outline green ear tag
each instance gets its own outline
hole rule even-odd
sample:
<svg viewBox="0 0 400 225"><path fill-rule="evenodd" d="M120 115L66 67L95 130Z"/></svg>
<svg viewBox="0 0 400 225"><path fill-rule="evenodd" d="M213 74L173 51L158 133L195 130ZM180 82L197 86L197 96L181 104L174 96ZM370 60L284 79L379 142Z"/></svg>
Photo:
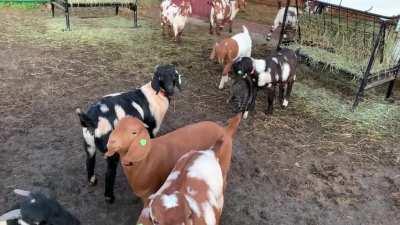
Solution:
<svg viewBox="0 0 400 225"><path fill-rule="evenodd" d="M139 142L141 146L145 146L147 144L147 140L145 139L140 139L140 142Z"/></svg>

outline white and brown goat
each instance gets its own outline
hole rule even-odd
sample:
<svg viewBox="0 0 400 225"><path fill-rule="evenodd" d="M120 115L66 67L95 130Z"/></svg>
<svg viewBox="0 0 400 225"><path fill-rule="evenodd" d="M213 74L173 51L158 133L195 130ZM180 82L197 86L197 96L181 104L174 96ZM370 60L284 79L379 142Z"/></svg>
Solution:
<svg viewBox="0 0 400 225"><path fill-rule="evenodd" d="M232 65L235 60L241 57L250 57L252 49L252 40L248 30L244 25L243 28L243 32L237 34L229 38L224 39L214 45L210 58L212 60L216 59L220 64L224 65L224 68L222 74L221 80L219 85L219 89L223 89L225 84L229 79L228 75L231 70Z"/></svg>
<svg viewBox="0 0 400 225"><path fill-rule="evenodd" d="M246 4L246 0L211 0L210 5L211 3L210 20L210 34L214 34L214 30L217 35L220 35L220 30L222 30L225 24L228 23L229 25L229 30L230 34L232 31L232 27L233 21L237 14L241 9L245 8Z"/></svg>
<svg viewBox="0 0 400 225"><path fill-rule="evenodd" d="M163 30L163 34L165 34L165 30L167 29L169 35L173 35L175 41L180 41L182 33L186 24L188 17L192 14L192 9L190 0L180 0L182 1L174 0L163 0L160 6L161 10L161 25Z"/></svg>
<svg viewBox="0 0 400 225"><path fill-rule="evenodd" d="M279 86L279 101L282 107L288 107L288 102L296 76L297 58L297 54L292 50L284 48L274 53L273 53L264 59L256 59L248 57L239 58L233 65L233 69L236 74L245 77L251 77L256 87L259 88L265 87L267 91L268 101L266 112L268 114L272 114L273 110L273 103L275 96L275 92L276 86ZM244 94L239 92L237 93L233 93L231 97L236 98ZM248 115L248 110L244 114L244 118ZM246 101L254 103L255 105L255 101ZM252 98L257 97L254 94Z"/></svg>

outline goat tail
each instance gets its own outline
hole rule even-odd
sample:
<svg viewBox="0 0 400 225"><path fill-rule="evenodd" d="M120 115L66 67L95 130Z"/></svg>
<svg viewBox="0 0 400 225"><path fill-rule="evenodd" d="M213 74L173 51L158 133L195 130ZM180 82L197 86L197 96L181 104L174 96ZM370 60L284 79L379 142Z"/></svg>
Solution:
<svg viewBox="0 0 400 225"><path fill-rule="evenodd" d="M244 25L242 26L243 30L243 33L249 34L249 32L246 26Z"/></svg>
<svg viewBox="0 0 400 225"><path fill-rule="evenodd" d="M239 113L233 117L229 119L228 124L225 128L226 132L228 136L233 137L235 134L237 130L241 120L242 116L242 112L240 113Z"/></svg>

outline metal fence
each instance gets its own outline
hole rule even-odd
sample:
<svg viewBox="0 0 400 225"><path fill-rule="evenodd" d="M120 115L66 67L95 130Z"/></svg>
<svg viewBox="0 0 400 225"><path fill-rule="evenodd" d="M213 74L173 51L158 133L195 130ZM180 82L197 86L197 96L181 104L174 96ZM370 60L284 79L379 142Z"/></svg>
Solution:
<svg viewBox="0 0 400 225"><path fill-rule="evenodd" d="M298 9L298 25L297 27L298 37L294 45L301 48L303 55L328 66L353 75L359 82L359 87L353 107L354 110L362 98L365 90L390 82L386 97L389 98L392 94L393 85L400 72L400 37L399 30L396 30L400 17L389 17L318 1L308 1L308 4L299 4L300 0L295 2ZM277 48L280 47L281 40L283 35L282 34ZM288 1L286 7L290 6Z"/></svg>

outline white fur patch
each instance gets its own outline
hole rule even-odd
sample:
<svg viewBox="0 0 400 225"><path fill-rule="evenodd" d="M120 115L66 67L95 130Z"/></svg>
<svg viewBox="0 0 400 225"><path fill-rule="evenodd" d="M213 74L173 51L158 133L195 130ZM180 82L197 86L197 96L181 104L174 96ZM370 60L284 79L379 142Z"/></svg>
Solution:
<svg viewBox="0 0 400 225"><path fill-rule="evenodd" d="M180 173L180 171L174 171L172 172L171 172L167 179L168 181L172 181L177 179L179 177Z"/></svg>
<svg viewBox="0 0 400 225"><path fill-rule="evenodd" d="M118 119L115 119L113 123L114 127L116 127L118 123Z"/></svg>
<svg viewBox="0 0 400 225"><path fill-rule="evenodd" d="M225 83L229 81L229 77L228 76L224 76L224 74L221 78L219 86L219 89L223 89L224 87Z"/></svg>
<svg viewBox="0 0 400 225"><path fill-rule="evenodd" d="M115 105L114 108L116 115L118 119L119 120L120 120L127 115L126 114L126 113L124 109L119 105Z"/></svg>
<svg viewBox="0 0 400 225"><path fill-rule="evenodd" d="M87 128L83 127L82 130L83 136L85 141L88 146L87 150L90 156L91 156L92 158L96 151L95 142L94 136L91 134Z"/></svg>
<svg viewBox="0 0 400 225"><path fill-rule="evenodd" d="M18 222L18 224L23 225L30 225L30 224L26 222L21 219L19 219Z"/></svg>
<svg viewBox="0 0 400 225"><path fill-rule="evenodd" d="M285 98L282 105L285 107L289 106L288 105L288 102Z"/></svg>
<svg viewBox="0 0 400 225"><path fill-rule="evenodd" d="M178 200L176 194L167 195L163 194L165 195L162 195L161 199L165 208L167 209L177 207L178 205Z"/></svg>
<svg viewBox="0 0 400 225"><path fill-rule="evenodd" d="M132 102L132 106L138 111L142 119L144 119L144 112L141 106L135 102Z"/></svg>
<svg viewBox="0 0 400 225"><path fill-rule="evenodd" d="M123 92L117 92L119 93L114 93L103 96L104 97L112 97L121 95Z"/></svg>
<svg viewBox="0 0 400 225"><path fill-rule="evenodd" d="M145 208L144 207L141 213L141 216L147 218L151 217L150 216L150 208L148 207Z"/></svg>
<svg viewBox="0 0 400 225"><path fill-rule="evenodd" d="M112 130L112 127L110 123L107 119L103 117L99 117L99 119L97 129L95 129L95 137L100 137L106 134Z"/></svg>
<svg viewBox="0 0 400 225"><path fill-rule="evenodd" d="M204 202L203 204L202 202L202 207L204 214L204 218L207 225L216 225L216 220L214 211L210 204L208 202Z"/></svg>
<svg viewBox="0 0 400 225"><path fill-rule="evenodd" d="M196 215L198 217L202 216L201 215L201 213L199 207L197 203L191 196L185 195L186 201L187 199L188 204L191 209Z"/></svg>
<svg viewBox="0 0 400 225"><path fill-rule="evenodd" d="M279 64L278 59L275 57L273 57L272 60L274 62L277 64Z"/></svg>
<svg viewBox="0 0 400 225"><path fill-rule="evenodd" d="M296 79L296 75L294 75L293 78L294 82Z"/></svg>
<svg viewBox="0 0 400 225"><path fill-rule="evenodd" d="M152 90L151 83L149 83L141 87L141 90L144 95L149 103L149 108L151 113L154 117L156 122L156 126L153 131L153 134L156 135L160 128L161 124L162 121L167 111L169 106L169 102L167 98L165 96L159 95L161 94L157 95L153 88Z"/></svg>
<svg viewBox="0 0 400 225"><path fill-rule="evenodd" d="M247 119L248 115L249 112L247 111L245 111L243 115L243 119Z"/></svg>
<svg viewBox="0 0 400 225"><path fill-rule="evenodd" d="M235 60L240 57L249 57L251 56L252 46L252 40L250 35L247 31L247 29L244 25L243 27L244 31L235 35L230 38L234 39L237 43L239 48L238 51L238 55L233 59Z"/></svg>
<svg viewBox="0 0 400 225"><path fill-rule="evenodd" d="M7 222L5 221L0 221L0 225L7 225Z"/></svg>
<svg viewBox="0 0 400 225"><path fill-rule="evenodd" d="M261 73L259 73L258 80L258 86L260 87L265 86L268 82L268 84L272 83L272 79L271 68L268 68L267 70Z"/></svg>
<svg viewBox="0 0 400 225"><path fill-rule="evenodd" d="M204 181L208 186L211 191L213 196L217 198L222 195L223 185L223 180L222 171L218 161L215 156L214 151L210 150L202 151L201 154L193 163L188 169L188 177L195 178Z"/></svg>
<svg viewBox="0 0 400 225"><path fill-rule="evenodd" d="M108 106L104 104L101 104L100 107L100 111L103 113L107 113L109 110Z"/></svg>
<svg viewBox="0 0 400 225"><path fill-rule="evenodd" d="M288 78L290 74L290 65L287 63L283 63L282 68L282 81L286 81Z"/></svg>
<svg viewBox="0 0 400 225"><path fill-rule="evenodd" d="M96 181L96 176L94 175L90 178L90 182L93 183Z"/></svg>

